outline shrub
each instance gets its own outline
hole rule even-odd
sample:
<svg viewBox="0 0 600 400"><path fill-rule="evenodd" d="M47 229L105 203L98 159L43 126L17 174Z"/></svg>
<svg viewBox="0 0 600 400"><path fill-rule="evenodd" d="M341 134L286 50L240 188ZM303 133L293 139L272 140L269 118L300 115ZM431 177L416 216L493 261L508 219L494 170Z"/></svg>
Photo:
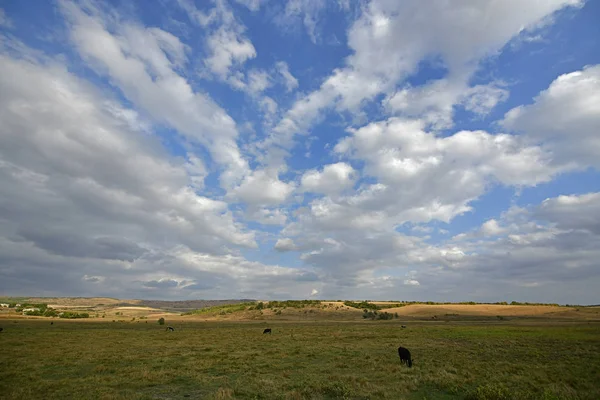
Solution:
<svg viewBox="0 0 600 400"><path fill-rule="evenodd" d="M59 314L59 318L70 319L89 318L89 314L87 313L80 313L74 312L66 311Z"/></svg>
<svg viewBox="0 0 600 400"><path fill-rule="evenodd" d="M158 321L159 325L164 325L165 323L165 319L161 317Z"/></svg>
<svg viewBox="0 0 600 400"><path fill-rule="evenodd" d="M58 315L57 311L53 309L49 308L44 312L44 316L47 317L57 317Z"/></svg>
<svg viewBox="0 0 600 400"><path fill-rule="evenodd" d="M343 304L349 307L361 309L367 309L378 310L379 308L380 307L375 304L374 304L364 301L360 302L346 301Z"/></svg>

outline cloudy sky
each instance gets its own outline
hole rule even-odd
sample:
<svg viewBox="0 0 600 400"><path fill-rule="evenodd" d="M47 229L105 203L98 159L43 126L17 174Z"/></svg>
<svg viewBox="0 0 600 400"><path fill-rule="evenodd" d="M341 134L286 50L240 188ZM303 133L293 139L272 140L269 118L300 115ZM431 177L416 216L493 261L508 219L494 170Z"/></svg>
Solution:
<svg viewBox="0 0 600 400"><path fill-rule="evenodd" d="M600 301L600 1L556 0L454 1L182 0L130 1L2 1L0 7L0 295L101 296L162 299L286 298L431 300L440 301L533 301L588 304Z"/></svg>

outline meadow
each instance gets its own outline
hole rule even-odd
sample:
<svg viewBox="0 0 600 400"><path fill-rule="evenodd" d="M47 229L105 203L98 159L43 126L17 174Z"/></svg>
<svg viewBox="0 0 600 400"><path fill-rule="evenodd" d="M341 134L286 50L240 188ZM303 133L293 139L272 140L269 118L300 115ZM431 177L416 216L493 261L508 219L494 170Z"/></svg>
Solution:
<svg viewBox="0 0 600 400"><path fill-rule="evenodd" d="M195 321L181 318L169 323L176 332L168 332L154 320L126 322L68 320L28 319L1 320L4 330L0 335L0 399L177 399L190 398L213 399L571 399L600 399L600 323L592 321L554 321L550 320L512 321L369 321ZM414 361L413 369L401 364L396 350L399 345L410 348ZM265 326L273 329L272 335L261 334Z"/></svg>

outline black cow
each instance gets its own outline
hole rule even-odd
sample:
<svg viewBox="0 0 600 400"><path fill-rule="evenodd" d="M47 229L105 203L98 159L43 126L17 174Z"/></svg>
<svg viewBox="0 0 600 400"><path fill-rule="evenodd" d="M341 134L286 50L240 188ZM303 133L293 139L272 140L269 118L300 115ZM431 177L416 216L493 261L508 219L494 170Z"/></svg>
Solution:
<svg viewBox="0 0 600 400"><path fill-rule="evenodd" d="M51 324L52 325L55 323L52 321Z"/></svg>
<svg viewBox="0 0 600 400"><path fill-rule="evenodd" d="M270 335L272 332L271 328L266 328L265 330L264 328L263 334L269 333Z"/></svg>
<svg viewBox="0 0 600 400"><path fill-rule="evenodd" d="M404 363L410 368L412 367L412 362L411 355L409 350L403 347L399 347L398 349L398 353L401 361L401 364Z"/></svg>
<svg viewBox="0 0 600 400"><path fill-rule="evenodd" d="M401 328L406 328L406 325L401 325Z"/></svg>
<svg viewBox="0 0 600 400"><path fill-rule="evenodd" d="M3 330L2 326L1 328L0 326L0 332L4 331Z"/></svg>
<svg viewBox="0 0 600 400"><path fill-rule="evenodd" d="M169 326L169 327L166 328L167 331L174 331L174 328Z"/></svg>

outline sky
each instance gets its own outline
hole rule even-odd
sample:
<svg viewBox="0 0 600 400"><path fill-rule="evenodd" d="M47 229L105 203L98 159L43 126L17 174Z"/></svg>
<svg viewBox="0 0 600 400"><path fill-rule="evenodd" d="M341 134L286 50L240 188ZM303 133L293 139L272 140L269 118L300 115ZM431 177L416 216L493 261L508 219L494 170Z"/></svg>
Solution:
<svg viewBox="0 0 600 400"><path fill-rule="evenodd" d="M133 1L56 0L44 2L0 1L0 295L51 296L100 296L153 299L347 299L492 302L512 301L600 304L600 10L600 0L487 1L305 0L177 0Z"/></svg>

